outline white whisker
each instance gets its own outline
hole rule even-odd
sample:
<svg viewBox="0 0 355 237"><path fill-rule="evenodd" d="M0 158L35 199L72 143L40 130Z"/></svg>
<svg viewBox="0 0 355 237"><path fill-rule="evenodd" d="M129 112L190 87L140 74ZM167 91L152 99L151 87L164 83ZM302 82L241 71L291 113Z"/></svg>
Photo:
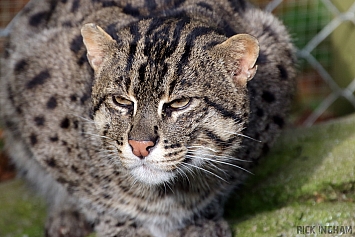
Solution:
<svg viewBox="0 0 355 237"><path fill-rule="evenodd" d="M203 146L198 146L194 145L192 146L188 146L187 149L194 148L200 148L209 150L216 153L219 152L209 147Z"/></svg>
<svg viewBox="0 0 355 237"><path fill-rule="evenodd" d="M97 137L107 139L112 141L116 141L115 140L109 137L97 134L88 133L86 132L81 133L87 135L94 137Z"/></svg>
<svg viewBox="0 0 355 237"><path fill-rule="evenodd" d="M187 180L189 184L191 184L190 180L187 174L185 174L187 173L183 171L185 170L180 169L182 168L176 167L177 172L182 176L186 177Z"/></svg>
<svg viewBox="0 0 355 237"><path fill-rule="evenodd" d="M244 162L252 162L254 161L245 160L237 158L232 156L226 155L220 155L205 153L201 153L199 150L199 157L202 156L210 157L218 159L227 160L239 161ZM196 151L192 150L187 152L187 155L196 155L193 153L191 153Z"/></svg>
<svg viewBox="0 0 355 237"><path fill-rule="evenodd" d="M174 194L174 192L171 186L169 181L167 181L163 183L164 185L165 190L166 190L166 186L170 189L173 194Z"/></svg>
<svg viewBox="0 0 355 237"><path fill-rule="evenodd" d="M246 135L239 133L232 132L228 131L223 131L226 133L236 135L242 137L244 137L257 142L261 143L262 141L256 139Z"/></svg>
<svg viewBox="0 0 355 237"><path fill-rule="evenodd" d="M234 164L229 163L224 161L217 160L203 157L193 156L193 158L198 158L204 160L211 161L209 162L214 162L227 165L234 167L235 167L244 171L253 175L254 175L253 173L247 170L246 169Z"/></svg>
<svg viewBox="0 0 355 237"><path fill-rule="evenodd" d="M212 172L201 167L196 166L189 163L185 163L185 164L195 168L199 170L201 170L214 176L222 180L223 181L228 183L227 181L218 175Z"/></svg>
<svg viewBox="0 0 355 237"><path fill-rule="evenodd" d="M88 123L96 124L98 123L93 120L88 118L86 118L80 115L72 114L71 115L73 116L81 119L82 120L83 120Z"/></svg>

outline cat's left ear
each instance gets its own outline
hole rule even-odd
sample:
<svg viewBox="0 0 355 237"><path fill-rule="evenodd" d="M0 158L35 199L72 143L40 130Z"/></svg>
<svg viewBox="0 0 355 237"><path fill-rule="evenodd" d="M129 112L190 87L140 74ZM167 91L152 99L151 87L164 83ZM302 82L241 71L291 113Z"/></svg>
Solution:
<svg viewBox="0 0 355 237"><path fill-rule="evenodd" d="M104 60L108 55L110 50L116 43L109 34L108 34L100 27L92 23L88 23L83 26L81 30L82 37L87 50L87 57L92 68L93 68L96 72Z"/></svg>
<svg viewBox="0 0 355 237"><path fill-rule="evenodd" d="M255 64L259 54L259 45L258 40L254 37L250 35L246 34L238 34L229 38L222 43L215 46L215 48L218 52L219 56L223 58L226 65L227 69L231 74L235 83L242 86L246 85L248 81L252 79L256 73L257 67Z"/></svg>

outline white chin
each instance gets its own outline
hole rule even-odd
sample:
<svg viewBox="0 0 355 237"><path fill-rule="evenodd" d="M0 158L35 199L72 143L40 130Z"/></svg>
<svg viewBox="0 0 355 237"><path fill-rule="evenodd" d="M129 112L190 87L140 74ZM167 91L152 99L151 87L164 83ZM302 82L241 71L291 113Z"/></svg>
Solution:
<svg viewBox="0 0 355 237"><path fill-rule="evenodd" d="M172 179L174 175L170 172L163 171L154 169L149 167L145 165L141 165L141 166L135 168L131 170L131 174L132 174L134 178L143 183L145 183L151 185L156 185L161 184L165 182L167 182Z"/></svg>

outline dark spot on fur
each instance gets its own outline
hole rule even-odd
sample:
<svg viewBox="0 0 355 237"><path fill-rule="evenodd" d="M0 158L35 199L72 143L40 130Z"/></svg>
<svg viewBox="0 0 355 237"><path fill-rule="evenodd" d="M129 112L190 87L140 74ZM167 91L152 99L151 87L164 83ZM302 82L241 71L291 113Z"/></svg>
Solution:
<svg viewBox="0 0 355 237"><path fill-rule="evenodd" d="M124 226L123 225L127 222L122 222L124 221L121 222L117 222L115 226L118 227Z"/></svg>
<svg viewBox="0 0 355 237"><path fill-rule="evenodd" d="M77 101L77 95L73 94L70 96L71 101L73 102Z"/></svg>
<svg viewBox="0 0 355 237"><path fill-rule="evenodd" d="M34 121L37 126L43 126L45 122L45 120L44 116L38 116L34 118Z"/></svg>
<svg viewBox="0 0 355 237"><path fill-rule="evenodd" d="M47 102L47 108L49 109L53 109L57 107L57 101L55 97L53 96L51 97L50 98Z"/></svg>
<svg viewBox="0 0 355 237"><path fill-rule="evenodd" d="M263 117L264 115L264 110L260 108L257 108L256 115L259 117Z"/></svg>
<svg viewBox="0 0 355 237"><path fill-rule="evenodd" d="M277 64L278 71L279 69L281 79L286 80L288 79L288 73L285 68L284 66L279 64L278 66Z"/></svg>
<svg viewBox="0 0 355 237"><path fill-rule="evenodd" d="M77 11L79 9L80 5L80 1L78 0L74 0L72 6L71 11L72 13Z"/></svg>
<svg viewBox="0 0 355 237"><path fill-rule="evenodd" d="M281 129L284 125L284 119L282 117L278 116L274 116L273 119L274 123L277 124Z"/></svg>
<svg viewBox="0 0 355 237"><path fill-rule="evenodd" d="M262 99L267 102L270 103L274 102L275 100L275 96L271 93L268 91L264 91L262 95Z"/></svg>
<svg viewBox="0 0 355 237"><path fill-rule="evenodd" d="M132 5L131 4L127 4L123 9L123 13L133 16L139 16L140 13L139 12L138 8L132 7Z"/></svg>
<svg viewBox="0 0 355 237"><path fill-rule="evenodd" d="M83 53L79 58L77 61L77 63L80 67L81 66L85 63L88 62L87 56L86 52L83 52Z"/></svg>
<svg viewBox="0 0 355 237"><path fill-rule="evenodd" d="M15 75L17 75L24 71L27 68L28 64L26 60L25 59L21 59L23 60L18 61L15 66L14 71Z"/></svg>
<svg viewBox="0 0 355 237"><path fill-rule="evenodd" d="M29 20L29 25L33 26L34 27L38 27L43 21L47 21L50 15L50 12L44 11L37 13L31 16Z"/></svg>
<svg viewBox="0 0 355 237"><path fill-rule="evenodd" d="M74 122L73 120L74 129L78 129L79 125L79 123L76 119Z"/></svg>
<svg viewBox="0 0 355 237"><path fill-rule="evenodd" d="M203 85L207 88L210 89L211 88L211 84L208 82L207 82Z"/></svg>
<svg viewBox="0 0 355 237"><path fill-rule="evenodd" d="M52 167L56 167L56 160L55 162L54 158L50 158L46 160L45 160L48 166Z"/></svg>
<svg viewBox="0 0 355 237"><path fill-rule="evenodd" d="M70 124L70 120L67 118L65 118L61 121L60 126L61 128L65 129L69 128Z"/></svg>
<svg viewBox="0 0 355 237"><path fill-rule="evenodd" d="M49 138L50 141L53 142L57 142L59 139L57 135L54 136Z"/></svg>
<svg viewBox="0 0 355 237"><path fill-rule="evenodd" d="M259 55L256 62L256 65L265 64L269 61L268 60L267 56L264 52L260 51Z"/></svg>
<svg viewBox="0 0 355 237"><path fill-rule="evenodd" d="M111 199L111 196L107 194L103 194L103 198L106 199Z"/></svg>
<svg viewBox="0 0 355 237"><path fill-rule="evenodd" d="M65 27L72 27L73 25L71 21L66 21L62 23L62 26Z"/></svg>
<svg viewBox="0 0 355 237"><path fill-rule="evenodd" d="M50 74L48 70L44 70L41 72L29 81L26 86L27 88L28 89L32 89L38 86L43 84L50 78Z"/></svg>
<svg viewBox="0 0 355 237"><path fill-rule="evenodd" d="M80 99L81 103L82 104L83 104L91 97L89 95L85 93Z"/></svg>
<svg viewBox="0 0 355 237"><path fill-rule="evenodd" d="M4 122L5 126L9 129L13 130L17 130L18 129L17 125L13 122L7 119L5 119Z"/></svg>
<svg viewBox="0 0 355 237"><path fill-rule="evenodd" d="M21 108L20 107L16 107L16 111L18 114L22 114L23 112Z"/></svg>
<svg viewBox="0 0 355 237"><path fill-rule="evenodd" d="M37 135L33 133L30 135L30 142L32 146L36 145L38 141L37 139Z"/></svg>
<svg viewBox="0 0 355 237"><path fill-rule="evenodd" d="M10 54L11 46L10 41L8 41L5 43L4 50L4 58L7 59L9 58Z"/></svg>
<svg viewBox="0 0 355 237"><path fill-rule="evenodd" d="M275 41L278 41L279 36L274 30L271 25L265 25L264 24L263 29L264 34L268 34L269 36L273 37Z"/></svg>
<svg viewBox="0 0 355 237"><path fill-rule="evenodd" d="M79 52L83 45L83 37L80 35L76 36L70 43L70 50L76 54Z"/></svg>

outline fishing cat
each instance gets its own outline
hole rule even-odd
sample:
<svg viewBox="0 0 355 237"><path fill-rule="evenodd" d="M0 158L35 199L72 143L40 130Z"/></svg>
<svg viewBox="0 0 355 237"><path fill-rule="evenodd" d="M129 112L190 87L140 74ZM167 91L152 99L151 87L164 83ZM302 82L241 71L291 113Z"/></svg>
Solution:
<svg viewBox="0 0 355 237"><path fill-rule="evenodd" d="M278 133L284 126L294 84L294 50L286 29L275 17L254 7L243 0L134 0L130 1L122 0L32 0L19 15L9 37L1 63L1 117L5 128L6 148L23 176L36 185L49 200L49 212L46 224L46 236L84 236L95 230L98 236L154 236L159 237L194 236L231 237L231 231L222 216L224 201L233 188L244 180L254 162L269 149Z"/></svg>

